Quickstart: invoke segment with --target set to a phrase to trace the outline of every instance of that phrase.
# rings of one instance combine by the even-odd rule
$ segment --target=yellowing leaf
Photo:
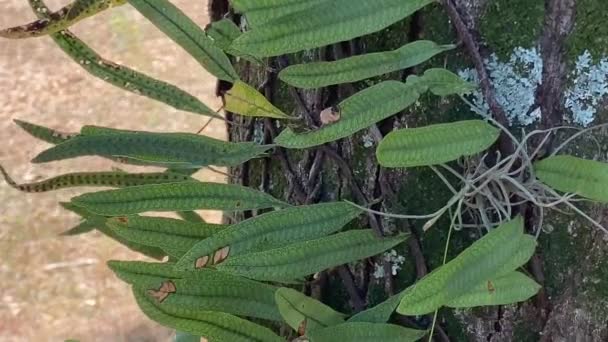
[[[255,89],[241,81],[236,81],[234,85],[225,95],[225,110],[231,112],[245,116],[258,117],[265,117],[281,119],[292,119],[294,118],[289,116],[273,105],[260,93]]]

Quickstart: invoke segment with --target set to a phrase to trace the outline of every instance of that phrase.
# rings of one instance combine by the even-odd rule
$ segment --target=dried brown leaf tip
[[[128,223],[128,218],[126,217],[118,217],[117,220],[122,223],[126,223],[124,224]]]
[[[198,258],[195,263],[195,268],[198,269],[203,268],[207,266],[209,260],[209,256],[204,256],[199,258]]]
[[[340,120],[341,116],[341,112],[339,108],[334,106],[324,109],[320,114],[320,118],[322,125],[328,125],[336,122]]]
[[[157,290],[151,289],[146,292],[150,295],[150,296],[154,298],[160,303],[161,303],[170,295],[168,294],[175,293],[176,291],[176,287],[175,285],[172,281],[168,280],[161,284],[161,287]]]
[[[487,284],[487,288],[490,294],[494,293],[496,289],[495,288],[492,282],[490,281],[488,281]]]
[[[300,336],[304,336],[306,332],[307,322],[307,321],[305,318],[301,323],[298,328],[298,333]]]
[[[228,246],[226,246],[216,251],[213,258],[213,264],[217,264],[220,263],[225,260],[228,256],[230,251],[230,247]]]

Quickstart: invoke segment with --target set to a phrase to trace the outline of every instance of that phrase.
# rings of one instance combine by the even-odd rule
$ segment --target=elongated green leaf
[[[337,202],[306,206],[294,207],[264,214],[238,223],[213,236],[198,243],[178,262],[177,266],[186,269],[194,267],[197,259],[204,256],[211,255],[217,250],[226,246],[230,246],[230,256],[236,256],[248,252],[266,250],[297,242],[319,238],[339,230],[350,221],[362,213],[345,202]]]
[[[252,56],[250,56],[234,49],[231,46],[234,40],[238,38],[242,33],[240,29],[231,19],[226,18],[212,23],[205,29],[207,34],[213,41],[215,46],[219,47],[228,54],[242,58],[253,63],[262,64],[261,60]]]
[[[217,311],[242,316],[278,321],[282,320],[274,298],[276,288],[272,286],[239,278],[231,279],[216,279],[197,276],[192,278],[179,279],[174,281],[176,291],[163,300],[160,306],[164,308],[171,307],[183,317],[194,317],[198,311]]]
[[[533,253],[535,246],[525,243],[522,218],[519,217],[500,226],[473,244],[454,259],[434,271],[414,285],[410,291],[406,293],[396,311],[405,315],[419,315],[429,313],[467,293],[473,288],[489,280],[495,279],[507,272],[503,265],[508,264],[515,268],[521,266],[510,263],[510,260],[524,248],[530,248],[526,251],[529,260]]]
[[[470,120],[451,123],[431,125],[426,127],[397,130],[388,134],[379,145],[377,151],[377,157],[380,164],[385,167],[409,167],[441,164],[457,159],[463,156],[469,156],[483,151],[492,145],[499,138],[500,130],[481,120]]]
[[[280,321],[281,317],[275,303],[274,294],[276,287],[208,269],[195,272],[182,272],[174,269],[171,263],[149,263],[133,261],[109,261],[108,265],[121,280],[141,288],[156,290],[169,280],[173,286],[171,293],[162,300],[162,307],[172,307],[174,311],[180,310],[180,316],[186,318],[190,317],[194,311],[213,311],[224,312],[244,316]]]
[[[176,331],[173,341],[174,342],[201,342],[201,337],[178,331]]]
[[[570,193],[575,193],[581,196],[603,203],[608,203],[608,164],[601,162],[583,159],[567,155],[560,155],[547,158],[534,164],[534,168],[537,178],[546,184],[559,191]]]
[[[60,144],[80,135],[79,133],[66,133],[53,129],[23,121],[18,120],[14,120],[21,128],[34,137],[46,142],[56,145]],[[137,131],[129,131],[89,126],[82,127],[82,132],[89,134],[113,133],[130,132],[134,133]],[[122,157],[104,157],[115,162],[136,165],[150,165],[150,163]],[[177,168],[168,170],[168,173],[179,173],[187,175],[194,174],[198,169],[194,168],[186,170]]]
[[[289,281],[321,271],[325,269],[372,256],[391,248],[407,239],[407,234],[389,238],[378,239],[371,230],[354,230],[318,239],[296,243],[285,247],[233,257],[216,266],[218,270],[258,280],[279,281],[285,280]]]
[[[390,297],[383,302],[369,309],[360,312],[354,315],[348,319],[348,322],[356,322],[379,323],[384,323],[388,322],[391,316],[399,304],[403,296],[412,288],[408,288],[403,291]]]
[[[125,187],[149,184],[173,183],[183,181],[194,181],[192,178],[184,175],[167,173],[136,173],[114,172],[93,172],[71,173],[58,176],[45,180],[33,183],[19,184],[15,182],[0,164],[0,171],[9,185],[18,190],[25,192],[43,192],[56,190],[64,188],[84,186]]]
[[[241,81],[236,81],[232,88],[224,95],[224,108],[226,111],[235,113],[246,116],[259,117],[267,117],[281,119],[294,119],[287,115],[273,105],[261,94],[255,89]]]
[[[84,222],[81,222],[75,226],[61,233],[60,235],[65,236],[73,236],[88,233],[96,229],[96,226],[87,221],[82,221]]]
[[[72,203],[77,206],[82,207],[94,213],[109,216],[120,216],[136,214],[149,211],[177,211],[203,209],[232,211],[247,210],[287,206],[284,202],[280,201],[265,193],[241,186],[228,184],[195,182],[181,182],[171,184],[147,185],[85,194],[72,199]]]
[[[165,103],[177,109],[222,119],[218,114],[192,95],[173,85],[157,80],[146,75],[121,65],[112,62],[103,58],[68,30],[64,30],[51,35],[56,44],[69,56],[92,75],[122,89]],[[49,10],[42,0],[28,0],[38,17],[43,19],[49,17]]]
[[[180,10],[168,0],[128,0],[130,4],[170,38],[178,44],[202,65],[206,70],[219,79],[231,82],[239,78],[230,61],[223,51],[218,47],[214,45],[212,40],[207,36],[203,30]]]
[[[48,13],[47,18],[41,19],[26,25],[19,26],[6,29],[0,30],[0,37],[14,39],[36,37],[55,33],[65,29],[79,21],[94,15],[102,11],[115,6],[119,6],[125,4],[127,0],[76,0],[55,12]]]
[[[168,281],[176,282],[180,280],[188,280],[203,285],[207,282],[216,282],[220,281],[228,283],[248,282],[252,284],[260,284],[258,282],[208,269],[204,269],[197,271],[180,271],[175,269],[173,263],[154,263],[139,261],[118,261],[112,260],[107,263],[109,267],[117,276],[121,280],[131,285],[135,285],[144,288],[156,288],[160,287],[162,283]],[[184,291],[184,287],[180,290]]]
[[[408,77],[407,82],[416,85],[420,88],[428,89],[432,94],[443,97],[451,95],[463,95],[472,92],[476,87],[476,85],[465,81],[457,75],[446,69],[440,68],[433,68],[431,69],[427,69],[422,76],[413,75]]]
[[[360,322],[349,322],[335,326],[312,331],[307,335],[311,342],[333,342],[337,341],[360,342],[382,341],[383,342],[410,342],[417,341],[426,335],[428,331],[411,329],[392,324],[379,324]]]
[[[287,128],[275,139],[275,143],[284,147],[301,149],[316,146],[350,136],[405,109],[415,103],[421,95],[416,88],[397,81],[386,81],[363,90],[348,98],[338,105],[339,111],[339,121],[324,126],[317,130],[297,135],[292,129]]]
[[[302,88],[318,88],[330,85],[353,82],[399,70],[409,68],[424,62],[440,53],[454,48],[454,45],[439,45],[431,41],[420,40],[406,45],[396,50],[388,52],[371,53],[347,58],[332,62],[320,62],[294,65],[282,70],[279,74],[281,80],[291,85]]]
[[[132,250],[155,259],[163,259],[167,254],[159,248],[149,246],[129,241],[117,235],[105,225],[106,217],[94,214],[87,210],[76,206],[70,203],[60,203],[64,209],[71,211],[82,217],[83,221],[77,226],[61,234],[64,235],[74,235],[88,232],[94,229],[98,231],[119,243]]]
[[[161,133],[124,131],[105,134],[86,134],[83,128],[83,134],[68,140],[41,153],[33,160],[34,164],[85,156],[118,157],[150,165],[163,166],[174,168],[197,168],[210,165],[223,166],[235,166],[257,156],[270,148],[272,146],[263,146],[252,142],[238,143],[226,142],[195,134],[181,133]]]
[[[131,285],[137,285],[143,287],[158,287],[164,281],[186,278],[194,274],[194,272],[184,272],[175,269],[173,263],[153,263],[141,261],[121,261],[111,260],[107,262],[108,267],[114,272],[119,279]],[[209,270],[202,270],[196,274],[205,276],[211,272],[215,272],[212,276],[220,272]]]
[[[511,273],[512,272],[528,262],[532,256],[533,253],[536,248],[537,244],[536,238],[533,235],[525,234],[520,237],[519,244],[519,248],[517,252],[511,256],[507,262],[503,263],[501,267],[497,271],[494,277],[496,279]]]
[[[269,329],[229,314],[219,312],[207,311],[200,311],[192,312],[192,317],[185,318],[181,316],[181,310],[170,307],[159,306],[153,300],[146,296],[143,289],[134,288],[133,292],[137,302],[142,311],[151,319],[163,325],[188,333],[202,336],[210,341],[217,342],[251,342],[255,341],[264,342],[284,342],[280,337],[275,334]]]
[[[206,223],[206,222],[197,212],[193,211],[181,211],[176,213],[178,214],[177,215],[184,220],[189,222],[198,223]]]
[[[34,137],[43,141],[53,144],[58,144],[66,141],[78,135],[78,133],[66,133],[24,121],[15,119],[14,122],[21,128],[29,134]]]
[[[347,40],[378,31],[412,14],[423,7],[435,1],[433,0],[378,0],[374,1],[360,0],[335,0],[322,2],[311,7],[283,16],[245,33],[234,42],[233,48],[255,56],[263,57],[274,56],[322,46]]]
[[[230,18],[225,18],[218,21],[212,22],[205,30],[206,34],[213,40],[214,44],[220,48],[225,51],[229,50],[230,46],[235,39],[239,37],[242,33],[240,29]]]
[[[314,6],[320,3],[328,1],[329,0],[233,0],[232,5],[235,10],[246,15],[247,23],[252,27],[256,27],[283,16],[303,10]]]
[[[127,240],[142,244],[161,248],[174,257],[180,257],[200,241],[226,228],[226,225],[221,225],[202,223],[192,223],[185,221],[167,218],[134,216],[126,217],[111,218],[105,223],[111,228],[120,236]]]
[[[345,315],[318,301],[305,295],[298,291],[288,288],[279,288],[274,295],[278,309],[285,322],[293,329],[297,332],[305,331],[307,333],[321,328],[338,325],[344,322]]]
[[[81,217],[81,222],[76,226],[60,234],[66,236],[70,236],[82,234],[89,232],[101,227],[101,228],[105,227],[106,217],[94,214],[87,211],[82,208],[77,207],[69,203],[65,202],[58,203],[65,209],[72,212]],[[155,250],[159,251],[158,249]]]
[[[449,301],[446,306],[457,308],[468,308],[482,306],[503,305],[526,301],[537,293],[541,286],[527,276],[519,272],[512,272],[493,280],[489,280],[474,287],[465,294]]]

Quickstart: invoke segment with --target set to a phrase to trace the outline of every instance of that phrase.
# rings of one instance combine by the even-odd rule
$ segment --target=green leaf
[[[196,336],[182,332],[178,331],[176,331],[175,336],[173,340],[173,342],[201,342],[201,338],[200,336]]]
[[[337,325],[343,323],[345,315],[318,301],[305,295],[298,291],[288,288],[279,288],[274,295],[278,309],[285,322],[293,329],[297,332],[305,331],[307,334],[312,331],[322,328]]]
[[[71,58],[92,75],[124,90],[162,102],[177,109],[221,119],[223,118],[195,97],[181,89],[175,86],[153,78],[124,66],[106,60],[69,31],[65,30],[51,35],[56,44]],[[38,17],[43,19],[48,17],[49,10],[42,0],[28,0],[31,6]]]
[[[167,280],[173,280],[185,278],[195,274],[192,272],[177,271],[172,263],[153,263],[141,261],[121,261],[111,260],[107,262],[108,267],[114,272],[119,279],[131,285],[137,285],[143,287],[158,287],[163,282]],[[211,272],[219,273],[211,270],[202,270],[196,274],[205,276]]]
[[[522,265],[515,265],[510,261],[524,249],[529,248],[525,252],[529,259],[533,254],[535,245],[529,245],[523,233],[523,219],[519,217],[498,227],[473,244],[451,261],[435,270],[414,285],[411,290],[405,294],[396,311],[405,315],[423,315],[434,311],[461,296],[466,294],[478,285],[506,274],[505,264],[509,264],[512,268],[509,272]]]
[[[87,211],[82,208],[73,205],[69,203],[63,202],[58,203],[65,209],[72,212],[81,217],[81,222],[76,226],[60,234],[64,236],[69,236],[81,234],[89,232],[96,229],[105,227],[106,217],[94,214]],[[164,253],[162,253],[164,257]]]
[[[347,322],[356,322],[379,323],[384,323],[388,322],[391,316],[399,304],[404,295],[412,288],[408,288],[403,291],[390,297],[383,302],[373,307],[358,313],[349,318]]]
[[[323,46],[347,40],[378,31],[410,15],[435,0],[378,0],[374,1],[362,0],[335,0],[321,2],[311,7],[280,17],[250,31],[245,33],[235,41],[232,47],[240,51],[259,57],[269,57]]]
[[[88,233],[96,229],[96,226],[87,221],[84,221],[65,231],[60,234],[62,236],[73,236]]]
[[[176,213],[178,214],[177,215],[184,220],[189,222],[198,223],[206,223],[206,222],[197,212],[193,211],[181,211]]]
[[[231,46],[234,40],[238,38],[242,33],[239,27],[230,19],[226,18],[211,23],[205,30],[207,34],[213,41],[215,46],[219,47],[228,54],[245,59],[246,60],[258,64],[264,64],[261,60],[243,53],[232,48]]]
[[[255,284],[260,284],[260,283],[213,270],[208,269],[204,269],[197,271],[182,271],[176,270],[173,263],[154,263],[139,261],[120,261],[110,260],[107,264],[110,269],[116,274],[119,279],[131,285],[135,285],[142,287],[158,288],[164,282],[168,280],[175,281],[182,279],[188,279],[203,284],[208,281],[241,282],[247,282]]]
[[[231,89],[225,93],[224,98],[225,103],[224,108],[226,111],[231,112],[245,116],[260,117],[266,117],[280,119],[293,119],[293,117],[287,115],[273,105],[261,94],[255,89],[241,81],[236,81]]]
[[[457,159],[463,156],[469,156],[483,151],[491,146],[499,138],[500,130],[481,120],[469,120],[451,123],[431,125],[419,128],[411,128],[394,131],[390,133],[382,140],[377,149],[377,157],[380,164],[385,167],[408,167],[432,165],[444,163]]]
[[[371,53],[347,58],[331,62],[319,62],[295,65],[283,69],[278,75],[281,80],[291,85],[302,88],[319,88],[330,85],[354,82],[399,70],[409,68],[422,63],[440,53],[454,48],[454,45],[439,45],[431,41],[420,40],[408,44],[394,51],[386,52]]]
[[[170,307],[174,310],[179,310],[181,317],[187,318],[193,316],[193,312],[202,311],[213,311],[224,312],[237,315],[280,321],[281,317],[275,303],[274,294],[276,287],[212,270],[207,269],[195,272],[183,272],[175,270],[171,263],[149,263],[133,261],[109,261],[108,265],[120,279],[139,288],[151,290],[156,290],[169,280],[175,289],[158,304],[162,308]]]
[[[223,50],[228,52],[230,46],[235,39],[239,37],[242,33],[240,29],[230,18],[225,18],[218,21],[212,22],[205,30],[206,34],[213,40],[214,44]]]
[[[465,81],[455,74],[448,70],[441,68],[433,68],[431,69],[427,69],[422,76],[417,76],[415,75],[409,76],[407,82],[416,85],[421,88],[427,89],[436,96],[463,95],[470,93],[478,87],[476,85]]]
[[[86,194],[73,198],[72,203],[77,206],[82,207],[94,213],[109,216],[120,216],[131,215],[151,211],[178,211],[202,209],[233,211],[250,210],[274,207],[283,207],[287,205],[265,193],[241,186],[228,184],[196,182],[181,182],[168,184],[146,185],[121,189],[104,191]]]
[[[519,272],[512,272],[493,280],[489,280],[473,287],[467,293],[449,301],[445,306],[456,308],[468,308],[480,306],[484,306],[503,305],[526,301],[537,293],[541,286],[527,276]]]
[[[21,120],[15,119],[14,122],[21,128],[29,134],[34,137],[45,142],[53,144],[59,144],[68,140],[78,135],[78,133],[68,133],[62,132],[49,128],[41,126]]]
[[[113,229],[115,233],[127,240],[149,246],[157,247],[162,249],[172,256],[176,257],[180,257],[195,245],[202,240],[225,229],[226,225],[221,225],[202,223],[193,223],[185,221],[167,218],[155,217],[131,216],[127,217],[110,218],[106,223],[109,228]]]
[[[124,239],[116,234],[104,224],[108,218],[93,213],[83,208],[77,207],[70,203],[60,203],[64,209],[71,211],[82,217],[83,221],[77,226],[61,234],[64,235],[74,235],[90,231],[90,230],[95,229],[128,248],[149,257],[160,260],[166,256],[165,252],[158,248],[132,242]]]
[[[426,335],[428,331],[411,329],[392,324],[379,324],[360,322],[348,322],[339,325],[322,329],[311,331],[307,336],[311,342],[333,342],[337,341],[360,342],[382,341],[383,342],[410,342],[417,341]]]
[[[559,191],[567,193],[573,193],[603,203],[608,203],[608,164],[601,162],[583,159],[567,155],[560,155],[547,158],[535,163],[534,166],[536,177],[544,183]]]
[[[323,126],[317,130],[301,134],[297,134],[288,127],[275,139],[275,143],[283,147],[290,148],[302,149],[320,145],[350,136],[407,108],[415,103],[421,95],[416,88],[397,81],[385,81],[361,91],[345,100],[338,105],[339,121]]]
[[[198,274],[196,277],[180,279],[174,281],[176,292],[172,293],[158,305],[162,308],[171,308],[177,312],[179,311],[182,318],[195,318],[196,313],[200,311],[212,311],[223,312],[235,315],[278,321],[282,320],[274,298],[276,288],[269,285],[240,278],[228,279],[214,279],[214,277],[202,277]],[[205,273],[212,276],[212,273]]]
[[[388,238],[377,238],[371,230],[354,230],[314,240],[300,242],[287,246],[265,251],[246,254],[230,258],[215,267],[219,270],[257,280],[278,281],[289,281],[299,278],[336,266],[375,255],[393,247],[407,239],[407,234]]]
[[[231,82],[239,79],[239,77],[225,53],[218,47],[214,45],[212,40],[207,36],[203,30],[180,10],[168,0],[128,0],[130,4],[149,20],[158,28],[190,54],[194,58],[210,73],[219,79]]]
[[[76,0],[55,12],[49,13],[45,19],[41,19],[25,25],[0,30],[0,37],[15,39],[37,37],[55,33],[65,29],[84,19],[103,11],[109,8],[125,4],[127,0]]]
[[[328,0],[242,0],[234,0],[231,2],[233,7],[237,12],[245,14],[249,26],[254,27],[260,26],[268,22],[286,15],[300,11],[314,6]]]
[[[219,312],[207,311],[202,311],[192,312],[192,317],[185,318],[181,316],[180,310],[169,307],[160,307],[151,299],[147,297],[142,289],[133,288],[133,292],[136,300],[143,313],[151,319],[165,326],[188,333],[202,336],[210,341],[217,342],[284,342],[280,337],[275,334],[269,329],[229,314]]]
[[[322,237],[339,230],[345,225],[356,217],[360,215],[361,211],[346,203],[336,202],[305,206],[294,207],[263,214],[238,223],[198,243],[178,262],[177,266],[186,269],[193,268],[198,258],[212,254],[217,250],[226,246],[230,247],[230,257],[253,251],[266,250],[302,241],[310,240]]]
[[[223,166],[235,166],[256,157],[271,147],[267,145],[263,146],[252,142],[236,143],[227,142],[195,134],[183,133],[161,133],[125,131],[119,131],[115,130],[111,133],[100,133],[98,127],[95,134],[86,134],[93,127],[85,127],[80,135],[44,151],[34,158],[33,163],[41,163],[84,156],[118,157],[149,165],[162,166],[174,168],[197,168],[210,165]]]
[[[14,188],[23,192],[43,192],[56,190],[66,188],[84,186],[95,187],[99,186],[104,187],[126,187],[149,184],[153,184],[172,183],[184,181],[194,181],[191,177],[178,174],[158,172],[156,173],[136,173],[114,172],[92,172],[70,173],[33,183],[19,184],[15,182],[0,164],[0,172],[4,177],[8,184]]]

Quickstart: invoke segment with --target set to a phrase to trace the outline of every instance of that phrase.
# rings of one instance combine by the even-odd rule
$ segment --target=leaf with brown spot
[[[495,288],[492,282],[493,281],[488,281],[487,284],[488,291],[491,293],[495,292]]]
[[[127,0],[76,0],[57,11],[48,14],[48,18],[40,19],[28,24],[0,30],[0,37],[12,39],[18,39],[36,37],[52,34],[64,30],[69,27],[82,20],[112,7],[119,6],[125,4]]]
[[[344,322],[345,315],[320,302],[293,289],[287,288],[280,288],[275,293],[275,300],[280,313],[286,323],[296,331],[301,336],[313,330],[325,327],[338,325]]]
[[[229,245],[218,250],[214,253],[213,262],[213,264],[217,264],[220,263],[225,260],[228,256],[230,249]]]
[[[171,293],[175,293],[177,289],[175,285],[172,281],[168,280],[162,283],[160,288],[157,290],[153,289],[149,289],[147,292],[150,296],[154,298],[160,303],[162,303]]]
[[[340,120],[341,114],[340,109],[332,106],[325,109],[320,113],[320,118],[321,122],[323,125],[327,125],[336,122]]]
[[[209,256],[203,256],[199,258],[197,258],[195,264],[195,268],[198,269],[206,267],[207,264],[209,260]]]
[[[13,180],[5,169],[0,164],[0,172],[10,186],[20,191],[29,193],[36,192],[44,192],[73,187],[87,186],[88,187],[115,187],[119,188],[150,184],[174,183],[184,181],[193,181],[194,179],[186,175],[174,173],[161,172],[139,173],[113,172],[81,172],[64,174],[34,183],[19,184]]]

